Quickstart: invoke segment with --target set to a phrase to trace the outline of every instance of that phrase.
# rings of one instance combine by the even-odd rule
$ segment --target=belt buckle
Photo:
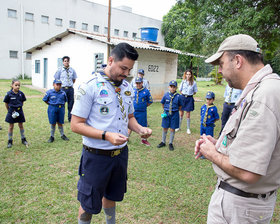
[[[119,149],[111,152],[111,157],[118,156],[120,154],[121,150]]]
[[[68,89],[70,87],[65,87],[63,88]]]

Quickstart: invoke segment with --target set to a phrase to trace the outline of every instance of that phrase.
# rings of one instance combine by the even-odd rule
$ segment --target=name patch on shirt
[[[103,115],[107,115],[109,112],[109,108],[106,106],[102,106],[100,109],[100,114]]]

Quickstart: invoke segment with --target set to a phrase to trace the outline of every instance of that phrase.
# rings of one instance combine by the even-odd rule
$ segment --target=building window
[[[41,18],[41,22],[45,24],[48,24],[49,22],[49,17],[47,16],[42,15]]]
[[[13,18],[17,18],[17,11],[12,9],[8,9],[8,17]]]
[[[40,60],[35,60],[35,73],[39,74],[40,72]]]
[[[137,33],[133,33],[132,36],[133,38],[137,38]]]
[[[26,54],[26,59],[29,60],[32,58],[32,53],[28,52]]]
[[[114,29],[114,34],[115,36],[119,36],[119,30],[118,29]]]
[[[94,25],[93,30],[94,32],[98,32],[99,34],[99,26],[98,25]]]
[[[63,67],[63,63],[62,58],[58,58],[57,61],[57,68],[59,68]]]
[[[76,28],[76,21],[71,21],[70,19],[69,26],[71,28]]]
[[[108,27],[104,27],[104,34],[108,34]]]
[[[88,30],[88,24],[86,23],[82,23],[82,30]]]
[[[55,21],[55,25],[60,26],[62,26],[62,19],[58,18],[56,18]]]
[[[124,37],[128,37],[128,31],[124,31],[123,35]]]
[[[30,21],[34,21],[34,14],[32,13],[26,12],[25,15],[25,20]]]
[[[18,51],[9,51],[10,58],[18,58]]]

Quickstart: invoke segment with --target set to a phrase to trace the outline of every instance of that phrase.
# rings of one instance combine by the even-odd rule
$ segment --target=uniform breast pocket
[[[113,102],[112,98],[107,97],[105,98],[98,98],[97,100],[97,104],[98,106],[97,107],[99,111],[100,114],[104,116],[108,115],[113,112],[109,110],[111,109],[109,108],[112,108],[112,104]]]

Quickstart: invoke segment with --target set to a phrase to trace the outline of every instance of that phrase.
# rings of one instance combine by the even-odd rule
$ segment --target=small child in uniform
[[[134,112],[134,116],[139,124],[143,126],[143,127],[147,127],[147,107],[151,105],[153,102],[153,100],[149,90],[148,89],[143,87],[143,79],[139,77],[138,76],[135,80],[135,83],[136,87],[134,87],[134,99],[133,104],[134,102],[134,107],[135,111]],[[141,143],[147,146],[150,146],[150,144],[147,140],[147,139],[142,138],[141,141]]]
[[[67,97],[65,92],[61,90],[61,84],[62,84],[61,80],[56,79],[53,83],[54,88],[47,91],[43,99],[44,102],[49,105],[48,108],[48,116],[49,122],[51,125],[51,135],[48,141],[51,144],[54,140],[54,135],[55,131],[56,123],[58,124],[58,128],[60,132],[61,138],[66,141],[70,140],[65,136],[63,128],[65,112],[65,102],[67,102]]]
[[[179,128],[179,110],[180,110],[183,103],[180,94],[176,92],[177,88],[177,83],[175,80],[171,80],[169,84],[169,90],[163,97],[161,101],[164,112],[162,115],[162,126],[163,130],[162,135],[162,142],[156,147],[160,148],[166,146],[166,138],[168,130],[169,127],[170,129],[169,150],[173,151],[174,149],[173,142],[175,134],[175,129]]]
[[[208,91],[206,95],[206,104],[204,104],[201,108],[201,118],[200,135],[206,134],[207,135],[211,135],[213,138],[214,132],[215,122],[219,120],[219,116],[217,108],[213,103],[215,99],[215,95],[214,92]]]
[[[25,122],[25,117],[22,109],[23,105],[26,100],[26,98],[23,92],[19,90],[20,88],[20,81],[18,80],[13,80],[12,83],[11,90],[7,92],[6,96],[5,96],[3,101],[8,111],[5,121],[9,123],[8,136],[8,143],[7,148],[11,148],[13,144],[13,133],[14,123],[18,123],[18,124],[20,131],[22,144],[23,144],[28,147],[28,143],[25,137],[24,131],[23,122]]]

